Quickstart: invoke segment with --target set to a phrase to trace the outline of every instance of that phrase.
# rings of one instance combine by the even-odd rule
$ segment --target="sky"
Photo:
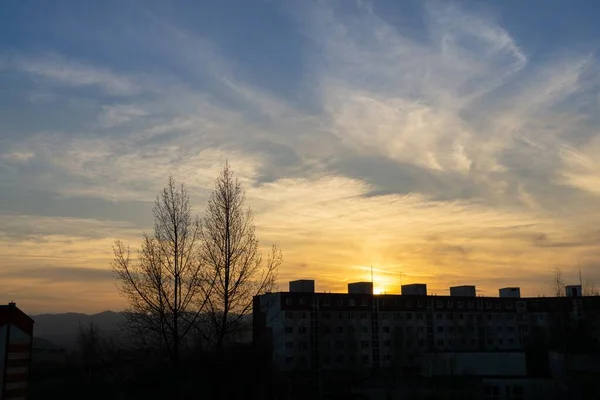
[[[290,279],[315,279],[317,291],[345,292],[348,282],[370,280],[372,267],[376,292],[399,293],[401,283],[427,283],[429,292],[443,296],[451,285],[475,284],[480,295],[497,296],[499,287],[519,286],[524,296],[550,295],[555,267],[562,269],[566,283],[579,283],[578,270],[586,282],[600,284],[600,24],[596,23],[600,5],[592,1],[517,0],[495,1],[243,1],[18,1],[6,1],[0,14],[0,302],[15,301],[25,312],[96,312],[123,309],[110,268],[113,241],[120,238],[136,249],[144,232],[152,232],[152,201],[171,175],[188,186],[195,213],[202,215],[216,176],[227,158],[244,186],[262,247],[276,244],[285,256],[277,278],[283,291]]]

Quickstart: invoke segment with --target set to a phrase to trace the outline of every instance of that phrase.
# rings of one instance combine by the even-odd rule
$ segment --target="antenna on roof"
[[[372,283],[374,282],[373,277],[373,268],[371,264],[371,283]]]

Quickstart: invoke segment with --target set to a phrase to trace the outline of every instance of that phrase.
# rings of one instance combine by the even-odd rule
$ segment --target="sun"
[[[376,294],[382,294],[386,293],[386,291],[385,287],[381,286],[377,286],[373,288],[373,293]]]

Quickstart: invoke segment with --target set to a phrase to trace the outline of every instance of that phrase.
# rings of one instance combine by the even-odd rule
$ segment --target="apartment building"
[[[0,395],[1,400],[23,400],[27,398],[33,329],[34,321],[19,309],[14,302],[9,304],[0,306],[0,386],[1,390]]]
[[[348,293],[316,293],[313,280],[290,281],[290,292],[270,293],[254,298],[254,342],[271,347],[274,363],[282,370],[373,369],[399,367],[421,371],[426,354],[445,352],[523,352],[533,333],[551,329],[600,310],[600,298],[581,297],[581,286],[568,286],[565,298],[520,298],[520,288],[500,288],[498,297],[477,297],[475,286],[459,286],[450,288],[450,296],[428,295],[425,284],[402,285],[401,294],[388,294],[374,295],[372,282],[357,282],[348,285]]]

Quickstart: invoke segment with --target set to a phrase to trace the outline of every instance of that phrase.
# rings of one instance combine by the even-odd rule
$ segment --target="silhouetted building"
[[[4,400],[15,399],[27,399],[33,332],[33,327],[34,321],[28,316],[16,307],[15,303],[8,303],[10,304],[0,306],[0,372],[1,370],[0,382],[1,392],[0,399]]]
[[[423,377],[427,366],[432,366],[432,360],[457,360],[470,365],[459,372],[464,375],[470,367],[484,391],[490,391],[490,398],[527,398],[525,394],[537,395],[549,390],[548,350],[551,346],[568,348],[567,351],[576,351],[578,345],[590,350],[598,348],[600,297],[581,297],[577,290],[569,292],[573,297],[545,298],[521,298],[519,288],[505,288],[500,290],[500,297],[475,297],[475,286],[460,286],[451,289],[452,296],[427,296],[426,284],[402,285],[402,295],[387,294],[373,295],[371,283],[360,282],[348,285],[348,293],[320,293],[299,291],[271,293],[256,297],[254,303],[254,342],[268,347],[274,363],[281,371],[365,371],[392,370],[399,371],[403,377]],[[484,359],[495,364],[494,354],[508,354],[500,357],[507,362],[517,360],[519,365],[510,371],[484,377],[477,373],[477,359]],[[530,358],[530,353],[542,360],[534,379],[529,374],[536,368],[534,362],[524,360]],[[586,342],[577,338],[582,329],[586,331]],[[513,397],[504,396],[513,390],[517,391]],[[499,389],[502,396],[495,397]]]

